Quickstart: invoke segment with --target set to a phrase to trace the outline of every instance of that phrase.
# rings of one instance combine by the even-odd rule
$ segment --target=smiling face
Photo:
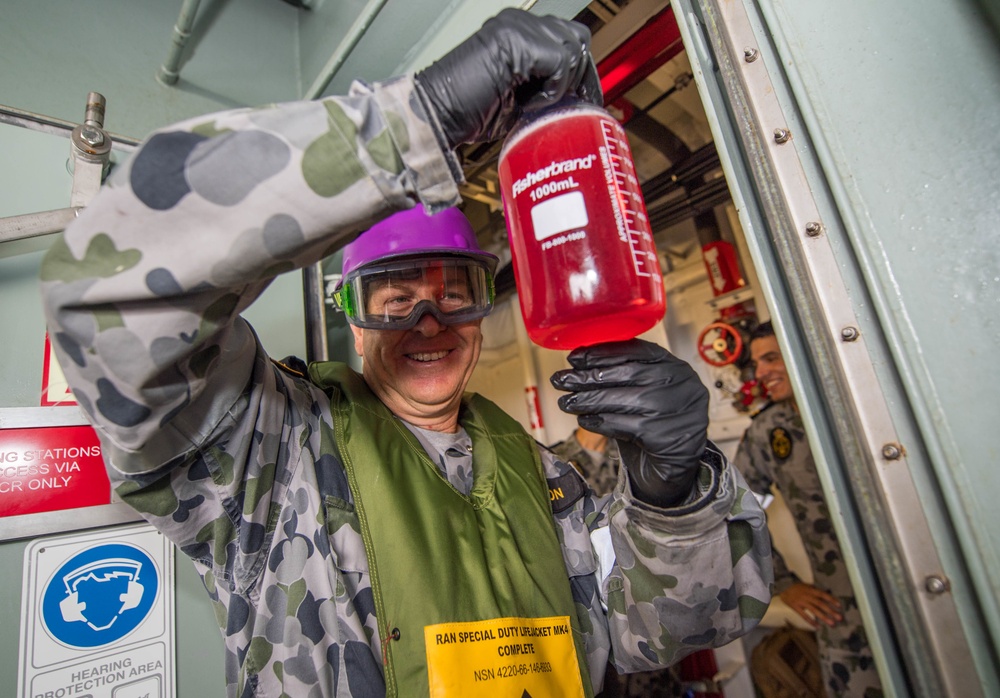
[[[370,388],[395,415],[416,426],[432,430],[456,432],[461,397],[477,363],[482,342],[481,319],[454,325],[443,324],[433,314],[425,313],[412,328],[404,330],[363,329],[352,325],[356,350],[363,358],[363,375]],[[412,305],[425,299],[444,311],[454,294],[454,288],[444,294],[440,277],[425,275],[407,286],[403,294],[398,281],[393,284],[391,294],[372,293],[370,297],[375,304],[395,303]]]
[[[793,394],[785,365],[776,337],[772,336],[767,336],[752,340],[750,345],[751,359],[754,366],[755,378],[765,386],[771,399],[777,402],[792,398]]]

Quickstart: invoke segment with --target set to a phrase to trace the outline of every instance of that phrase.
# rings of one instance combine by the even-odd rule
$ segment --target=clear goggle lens
[[[495,294],[492,274],[484,262],[468,258],[418,258],[362,268],[348,275],[334,297],[339,309],[343,311],[351,324],[365,329],[410,329],[426,314],[431,314],[441,323],[450,325],[468,322],[484,317],[491,311]]]

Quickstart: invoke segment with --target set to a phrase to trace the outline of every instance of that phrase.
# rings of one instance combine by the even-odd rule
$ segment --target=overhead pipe
[[[157,73],[157,80],[163,84],[168,86],[176,84],[178,80],[182,55],[191,35],[191,31],[195,21],[201,0],[184,0],[178,19],[173,29],[172,42],[168,56],[166,60]]]
[[[28,129],[36,132],[63,137],[67,137],[79,124],[54,117],[47,116],[0,104],[0,123]],[[126,152],[131,152],[140,141],[134,138],[112,133],[106,131],[107,136],[114,142],[116,149]]]
[[[307,346],[306,347],[306,363],[329,360],[329,342],[327,330],[326,292],[324,275],[321,261],[303,269],[303,288]]]
[[[667,7],[596,64],[606,105],[612,104],[643,80],[684,50],[677,21],[671,6]]]
[[[0,218],[0,243],[8,242],[60,232],[65,229],[68,224],[78,216],[81,207],[69,207],[50,211]]]
[[[307,99],[315,99],[320,97],[353,50],[386,4],[388,0],[369,0],[363,11],[356,20],[316,79],[303,96]]]

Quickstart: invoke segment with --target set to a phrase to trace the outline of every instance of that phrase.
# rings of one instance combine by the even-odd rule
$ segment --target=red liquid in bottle
[[[499,178],[522,314],[531,341],[551,349],[570,349],[599,342],[630,339],[649,329],[664,317],[665,298],[658,259],[626,136],[619,123],[601,109],[591,105],[575,104],[544,113],[514,129],[505,143],[499,159]]]

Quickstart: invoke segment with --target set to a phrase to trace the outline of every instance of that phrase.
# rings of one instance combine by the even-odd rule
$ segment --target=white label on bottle
[[[531,213],[534,236],[537,241],[541,241],[559,233],[569,230],[582,228],[586,226],[589,220],[584,197],[580,191],[573,191],[546,200],[532,207]]]

